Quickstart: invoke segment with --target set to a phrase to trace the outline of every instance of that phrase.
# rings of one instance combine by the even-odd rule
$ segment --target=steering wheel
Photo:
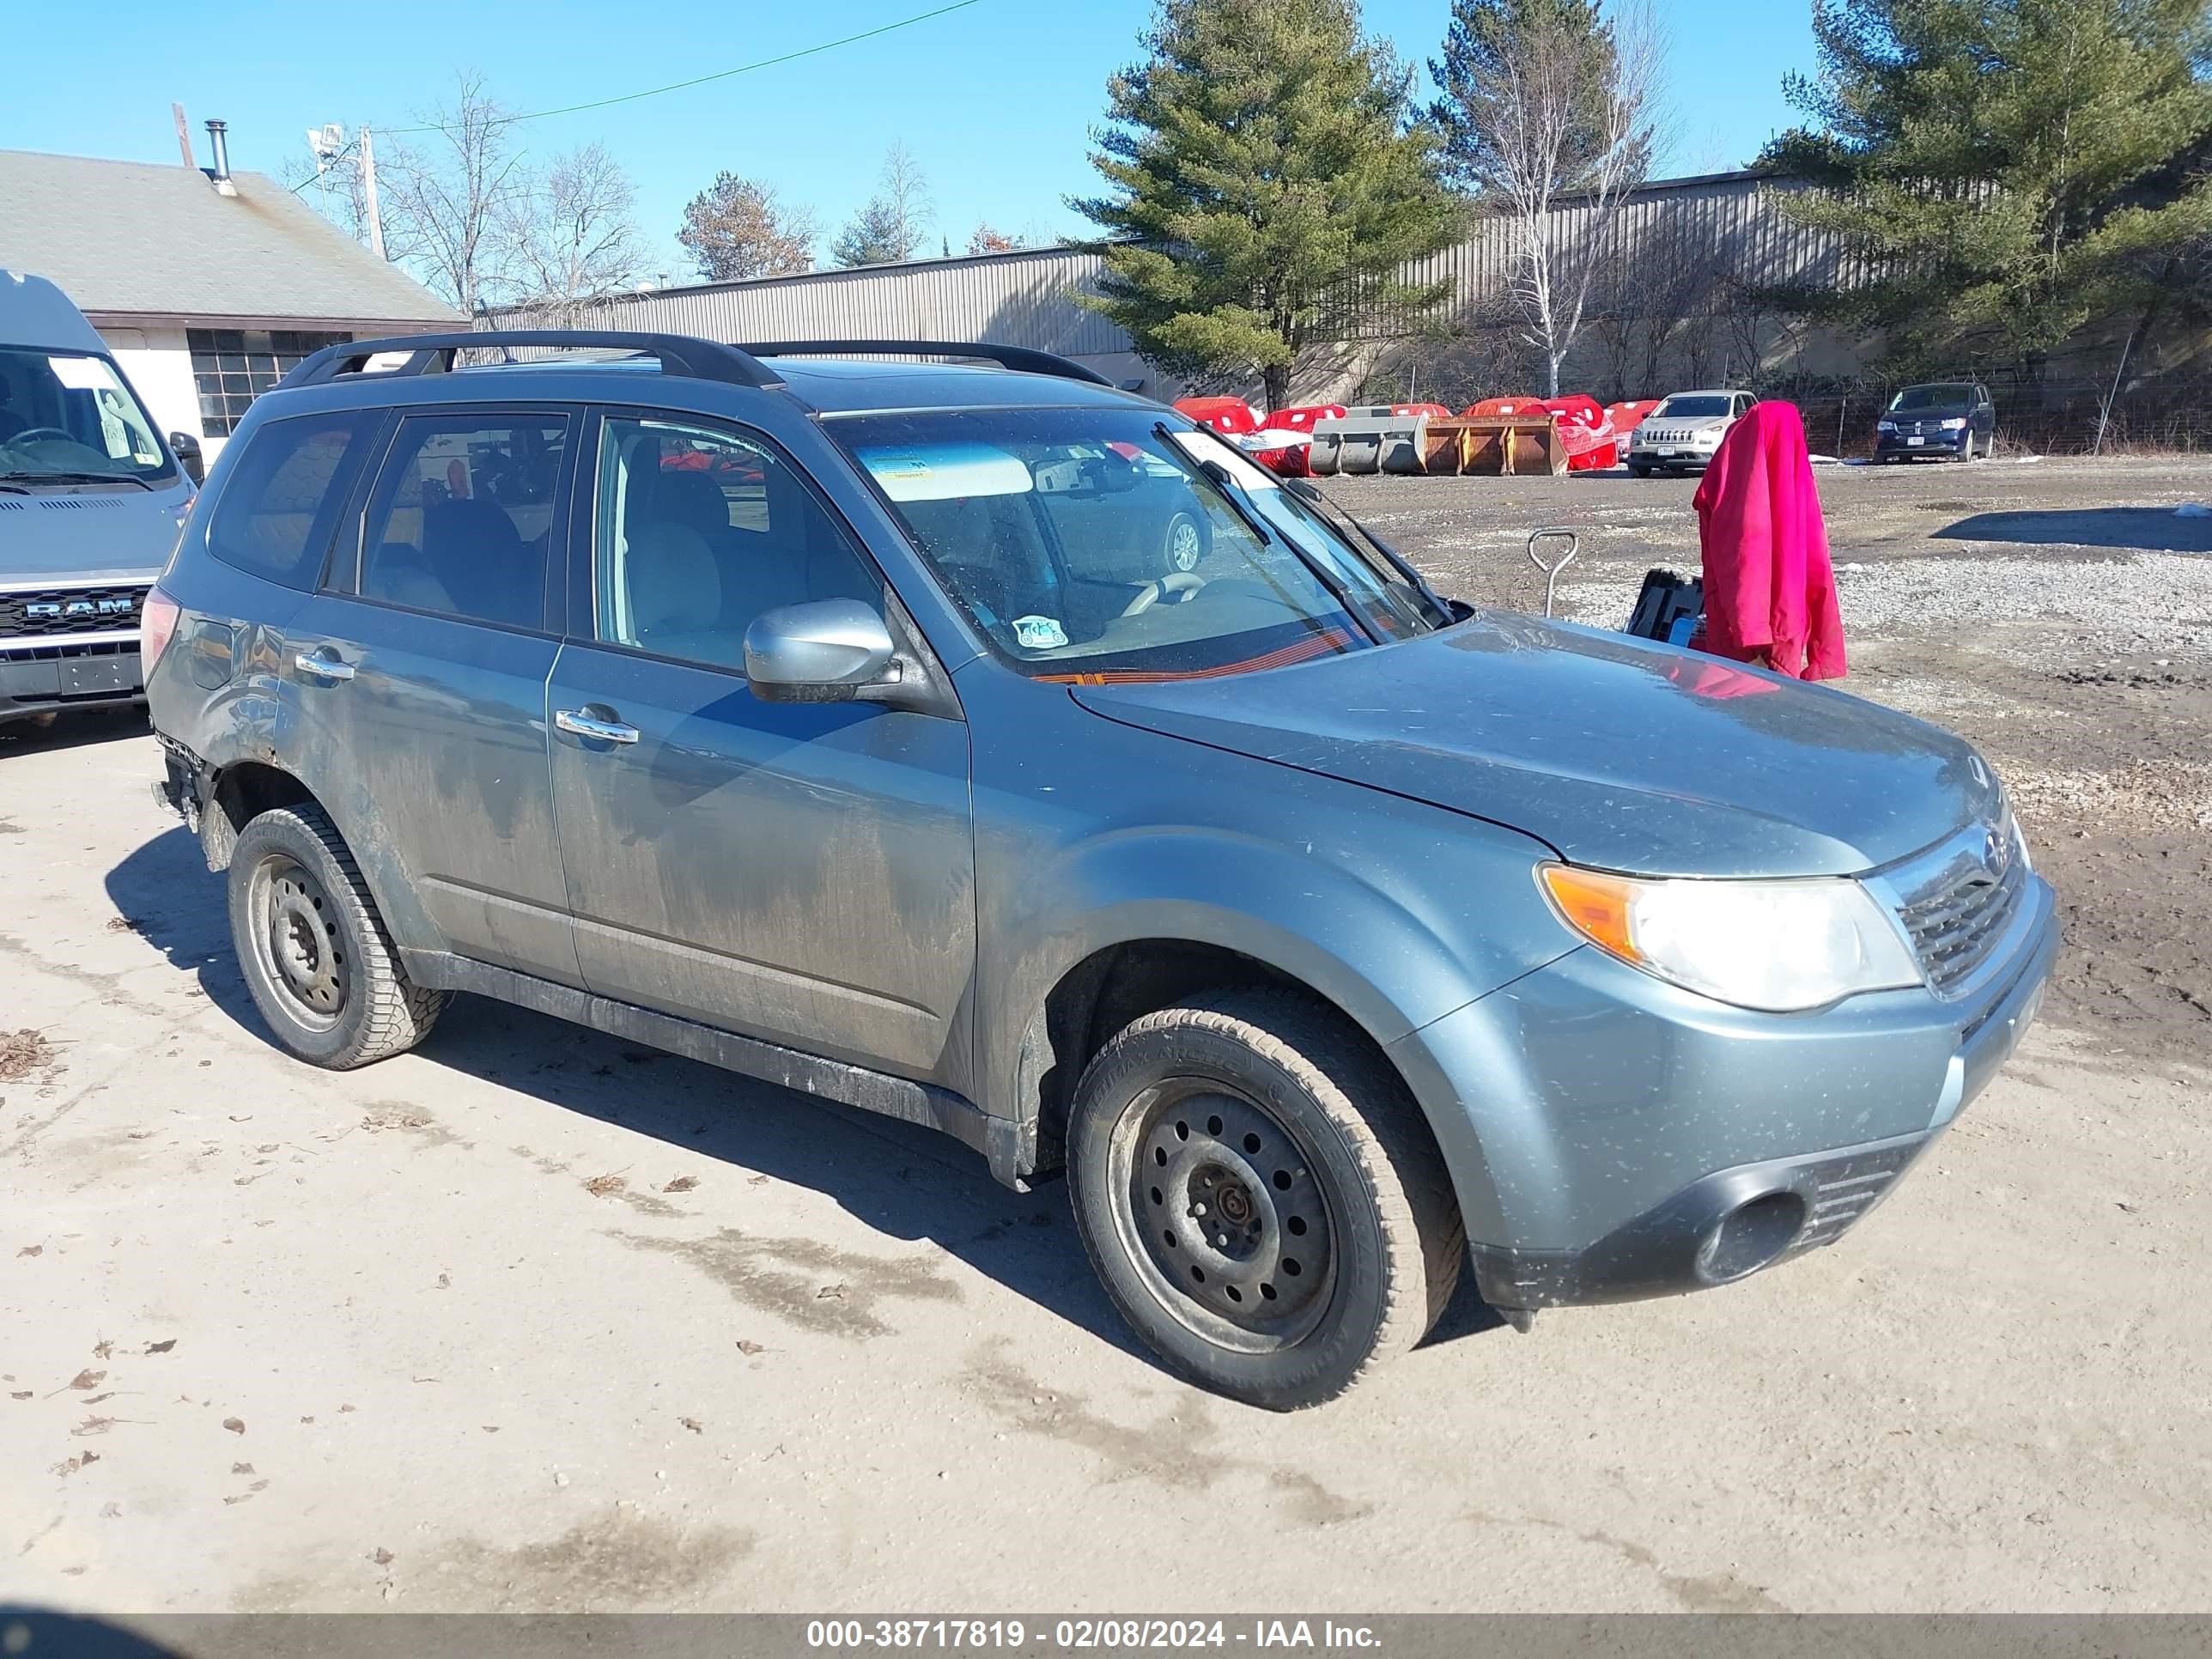
[[[58,438],[66,441],[78,442],[76,436],[65,429],[52,426],[25,428],[3,441],[10,445],[18,445],[26,441],[46,437]]]
[[[1121,614],[1125,618],[1140,615],[1171,595],[1178,596],[1173,603],[1188,604],[1207,583],[1207,578],[1187,572],[1176,572],[1139,585],[1139,591]]]

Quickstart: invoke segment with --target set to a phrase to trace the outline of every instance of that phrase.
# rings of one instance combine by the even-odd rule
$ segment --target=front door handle
[[[612,720],[599,718],[584,710],[564,710],[556,712],[555,723],[559,729],[577,736],[615,744],[633,744],[639,741],[640,733],[637,728]]]
[[[356,673],[354,666],[334,656],[303,653],[295,655],[295,666],[300,672],[318,678],[332,682],[351,681]]]

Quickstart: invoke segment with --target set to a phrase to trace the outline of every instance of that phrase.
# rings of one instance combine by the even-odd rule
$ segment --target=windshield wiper
[[[1285,488],[1344,522],[1393,567],[1421,599],[1429,605],[1443,626],[1449,626],[1458,619],[1455,614],[1408,560],[1319,488],[1304,479],[1285,478]]]
[[[1217,494],[1263,545],[1271,544],[1274,538],[1256,512],[1231,490],[1228,471],[1217,462],[1197,461],[1182,450],[1176,432],[1164,422],[1153,423],[1152,434],[1168,447],[1171,457],[1188,474],[1194,468],[1213,486]]]
[[[1257,537],[1262,545],[1272,544],[1276,538],[1268,531],[1256,509],[1246,501],[1227,469],[1218,462],[1196,460],[1182,449],[1176,431],[1160,421],[1152,429],[1187,474],[1203,477],[1217,495]],[[1331,598],[1373,644],[1385,641],[1353,599],[1343,580],[1287,532],[1280,539]],[[1196,428],[1223,441],[1207,428]]]
[[[155,487],[145,480],[131,474],[97,473],[78,471],[18,471],[0,475],[0,484],[15,486],[22,481],[35,483],[127,483],[150,491]]]

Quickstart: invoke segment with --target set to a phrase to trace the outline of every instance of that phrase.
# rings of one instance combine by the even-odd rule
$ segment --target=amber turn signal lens
[[[1623,878],[1565,865],[1548,864],[1540,867],[1540,879],[1554,906],[1569,926],[1595,943],[1627,961],[1638,960],[1630,931],[1630,908],[1633,884]]]

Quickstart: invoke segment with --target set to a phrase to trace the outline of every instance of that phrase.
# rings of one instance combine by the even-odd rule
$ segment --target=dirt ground
[[[1822,471],[1859,692],[1954,726],[1980,743],[2013,787],[2069,927],[2058,990],[2019,1057],[1875,1216],[1838,1246],[1723,1292],[1546,1316],[1521,1337],[1464,1294],[1435,1341],[1331,1408],[1285,1418],[1242,1409],[1173,1383],[1133,1348],[1090,1277],[1058,1187],[1014,1196],[954,1145],[513,1010],[464,1000],[421,1052],[342,1077],[288,1061],[264,1037],[232,963],[221,885],[148,796],[156,750],[137,722],[104,719],[0,741],[0,1597],[82,1610],[629,1608],[1152,1613],[1487,1609],[2201,1610],[2211,1601],[2212,1312],[2205,1238],[2212,920],[2212,520],[2173,518],[2175,502],[2212,494],[2212,466],[2057,463]],[[1346,482],[1341,496],[1460,594],[1524,606],[1540,593],[1520,538],[1540,522],[1584,530],[1562,610],[1616,625],[1647,566],[1695,561],[1689,482],[1577,479]]]

